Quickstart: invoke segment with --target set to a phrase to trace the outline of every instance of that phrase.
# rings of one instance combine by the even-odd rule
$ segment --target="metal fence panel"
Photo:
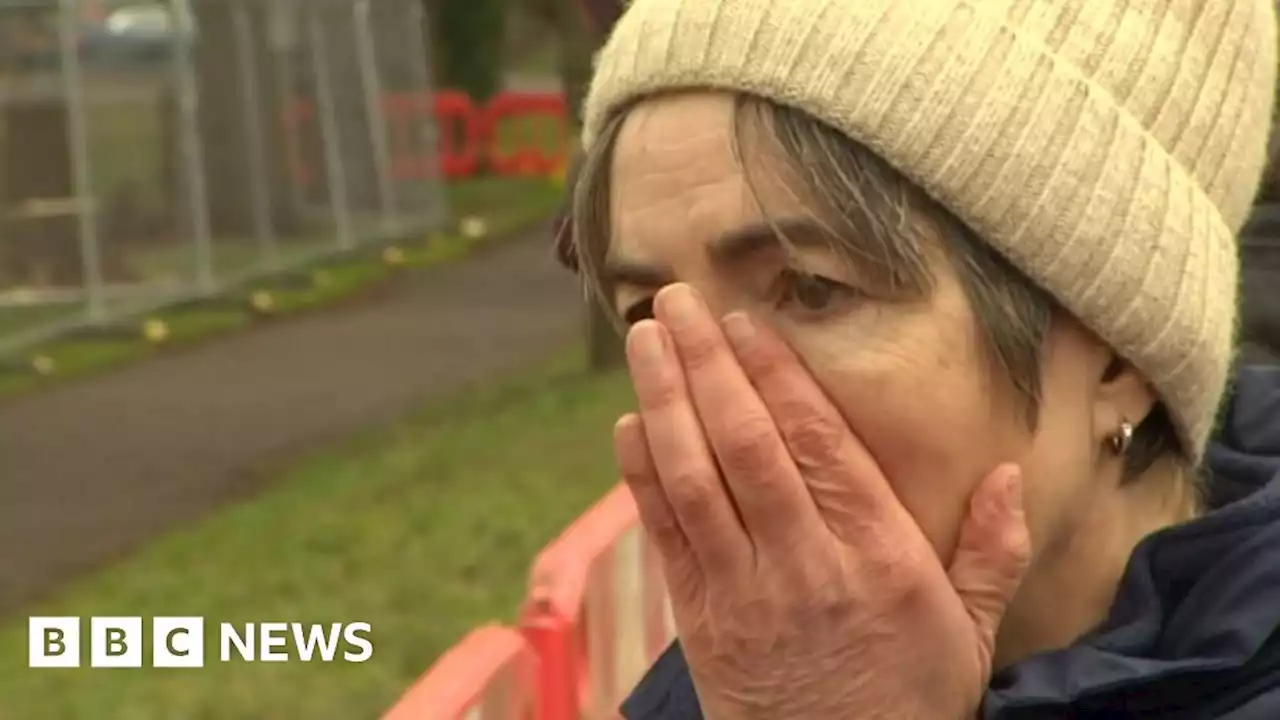
[[[0,5],[0,336],[0,354],[10,354],[71,328],[122,322],[171,302],[200,297],[365,244],[439,227],[447,214],[437,164],[430,74],[420,0],[174,0],[126,3],[114,11],[98,0],[12,0]]]
[[[96,253],[94,208],[87,205],[93,184],[87,161],[86,126],[77,53],[74,43],[64,43],[59,30],[66,24],[61,16],[74,11],[67,3],[33,2],[0,6],[0,106],[0,164],[0,213],[0,337],[32,338],[43,329],[83,321],[92,310],[102,312],[101,265]],[[73,102],[81,103],[74,113],[68,110]]]
[[[433,112],[434,85],[431,80],[434,74],[426,48],[427,26],[422,2],[411,3],[408,13],[400,12],[392,5],[364,0],[372,37],[372,62],[381,90],[382,111],[386,120],[385,140],[389,159],[390,190],[390,209],[397,222],[415,224],[443,221],[448,212],[441,182],[438,131]]]

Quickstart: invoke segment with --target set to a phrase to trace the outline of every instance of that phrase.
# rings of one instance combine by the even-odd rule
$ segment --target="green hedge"
[[[428,10],[432,23],[433,43],[438,74],[437,81],[439,87],[462,90],[478,101],[486,101],[501,88],[504,63],[505,32],[509,0],[428,0]]]

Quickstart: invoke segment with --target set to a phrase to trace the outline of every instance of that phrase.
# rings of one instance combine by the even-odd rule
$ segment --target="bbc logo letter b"
[[[29,668],[71,668],[78,667],[80,663],[80,619],[76,617],[29,617]]]
[[[137,668],[142,667],[143,626],[141,617],[92,617],[90,630],[91,667],[114,668]]]

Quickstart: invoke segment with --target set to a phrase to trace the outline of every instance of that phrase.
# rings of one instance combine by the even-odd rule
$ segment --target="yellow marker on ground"
[[[399,247],[391,246],[384,249],[382,253],[382,258],[385,264],[393,267],[403,265],[405,261],[405,255]]]
[[[484,237],[488,232],[488,227],[486,222],[483,218],[476,216],[469,216],[462,219],[460,223],[460,231],[464,238],[471,240],[477,240]]]
[[[270,292],[264,291],[255,291],[250,298],[250,304],[253,310],[260,314],[269,314],[275,310],[275,304],[274,299]]]
[[[143,335],[146,340],[153,344],[160,344],[164,342],[169,338],[170,330],[166,322],[159,318],[148,318],[143,325]]]
[[[47,355],[36,355],[31,360],[32,369],[38,374],[42,376],[48,376],[53,374],[56,370],[56,364],[54,360]]]

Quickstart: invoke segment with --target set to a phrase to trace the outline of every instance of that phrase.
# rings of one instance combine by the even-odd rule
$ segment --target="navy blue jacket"
[[[983,703],[982,720],[1044,720],[1050,718],[1153,718],[1187,720],[1280,720],[1280,539],[1280,367],[1257,367],[1241,369],[1218,436],[1209,451],[1211,512],[1192,522],[1159,532],[1140,542],[1130,561],[1107,620],[1097,630],[1066,649],[1033,656],[995,675]],[[702,716],[686,663],[678,644],[672,644],[621,708],[627,720],[700,720]]]

